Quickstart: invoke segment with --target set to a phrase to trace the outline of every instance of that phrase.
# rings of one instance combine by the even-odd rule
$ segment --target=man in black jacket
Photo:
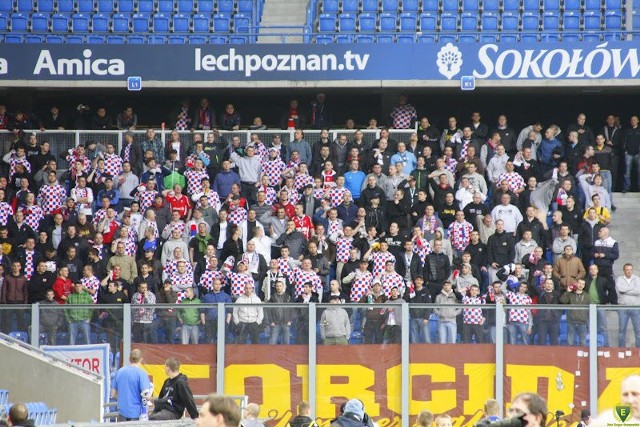
[[[400,253],[396,256],[396,272],[402,276],[406,283],[410,282],[414,277],[422,276],[423,270],[419,256],[413,252],[413,241],[409,240],[404,242],[404,252]]]
[[[429,321],[431,310],[424,308],[414,308],[410,305],[410,339],[411,343],[431,343],[430,325]],[[428,304],[432,303],[430,292],[424,285],[424,279],[420,276],[415,276],[413,280],[414,286],[414,296],[411,297],[409,292],[405,292],[404,298],[411,304]]]
[[[441,292],[443,282],[448,279],[451,273],[451,269],[448,256],[442,251],[442,241],[437,239],[434,243],[433,252],[427,256],[424,269],[424,276],[425,280],[428,284],[429,291],[431,295],[432,301]]]
[[[501,220],[496,220],[496,232],[489,238],[487,244],[487,263],[489,266],[489,271],[490,281],[495,281],[497,277],[496,274],[500,268],[510,263],[514,259],[515,253],[514,251],[515,241],[513,234],[507,233],[504,229],[504,222]]]
[[[606,304],[617,305],[618,296],[615,288],[615,284],[605,277],[599,276],[599,270],[597,265],[593,264],[589,266],[588,275],[584,278],[585,282],[584,292],[590,295],[590,304]],[[597,331],[603,338],[603,346],[609,346],[609,339],[606,318],[606,310],[600,307],[597,311]],[[595,293],[592,287],[595,286]]]
[[[165,381],[160,391],[159,398],[154,401],[154,412],[150,415],[149,420],[173,420],[182,418],[185,408],[192,419],[198,418],[198,411],[191,391],[189,386],[187,377],[179,372],[180,366],[180,362],[174,358],[168,358],[165,363],[165,372],[168,377]]]
[[[560,319],[562,315],[562,310],[556,310],[546,309],[548,310],[539,309],[535,319],[537,328],[538,340],[538,345],[546,345],[547,335],[549,338],[549,344],[557,347],[560,330]],[[550,278],[544,281],[543,289],[541,291],[535,286],[530,287],[533,291],[538,293],[538,304],[551,304],[555,305],[559,304],[560,293],[554,285],[554,281]]]

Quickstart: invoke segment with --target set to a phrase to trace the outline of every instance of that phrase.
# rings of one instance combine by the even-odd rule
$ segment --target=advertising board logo
[[[437,55],[438,72],[450,80],[455,76],[460,73],[463,62],[462,57],[462,52],[455,46],[451,43],[448,43],[440,49]]]
[[[626,405],[620,404],[616,406],[615,405],[614,415],[615,419],[620,422],[624,423],[628,420],[631,415],[631,409],[630,405]]]

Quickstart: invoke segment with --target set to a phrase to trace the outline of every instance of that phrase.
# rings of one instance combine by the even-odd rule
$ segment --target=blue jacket
[[[231,192],[231,186],[235,183],[240,184],[240,179],[238,175],[234,172],[230,170],[229,172],[220,171],[216,176],[213,184],[212,189],[217,192],[219,196],[221,201],[224,201]]]
[[[366,177],[363,171],[349,171],[344,174],[345,180],[345,186],[351,193],[354,200],[358,200],[360,198],[362,185]]]
[[[543,139],[537,150],[537,159],[542,163],[551,165],[556,165],[559,163],[553,158],[554,150],[563,157],[564,150],[561,142],[554,138],[550,140]]]
[[[301,163],[305,163],[310,165],[312,160],[312,154],[311,150],[310,145],[306,140],[303,139],[299,141],[294,140],[288,143],[287,150],[287,163],[291,157],[291,153],[294,151],[298,151],[300,158]]]
[[[211,308],[206,309],[206,320],[214,320],[218,318],[218,310],[217,303],[224,303],[231,304],[232,300],[228,294],[222,291],[217,293],[208,293],[202,297],[201,301],[205,304],[215,304],[215,306]]]
[[[358,206],[352,201],[348,208],[342,203],[338,205],[336,209],[338,214],[338,218],[342,219],[344,225],[351,224],[355,220],[357,216]]]

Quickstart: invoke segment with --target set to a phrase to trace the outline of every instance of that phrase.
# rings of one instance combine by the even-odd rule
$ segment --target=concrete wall
[[[14,403],[25,402],[45,402],[47,406],[58,410],[57,423],[65,423],[69,421],[81,422],[102,421],[102,382],[75,369],[54,361],[50,358],[29,350],[21,346],[0,340],[0,388],[9,389],[9,401]]]

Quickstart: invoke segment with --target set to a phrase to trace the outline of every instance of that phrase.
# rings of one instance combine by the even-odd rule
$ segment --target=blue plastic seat
[[[137,10],[136,8],[137,13],[152,13],[156,10],[154,8],[154,4],[153,0],[138,0],[137,3]]]
[[[191,44],[198,45],[202,45],[207,43],[207,37],[203,35],[189,35],[188,38],[188,43]]]
[[[334,40],[334,37],[331,35],[317,35],[315,38],[315,43],[318,44],[333,44]]]
[[[178,0],[178,2],[177,9],[179,13],[193,13],[195,9],[194,1],[192,0]]]
[[[228,15],[222,14],[216,14],[213,19],[214,31],[217,32],[229,32],[230,28],[230,19]]]
[[[166,37],[162,35],[156,34],[150,34],[147,38],[147,43],[150,44],[166,44]]]
[[[16,11],[19,12],[26,12],[31,13],[35,8],[33,2],[33,0],[17,0],[17,5],[16,3],[17,8]]]
[[[337,13],[339,10],[339,1],[337,0],[323,0],[322,3],[321,11],[324,13]]]
[[[168,16],[164,14],[160,13],[153,15],[152,19],[153,25],[153,29],[154,33],[168,33],[170,30],[170,21]]]
[[[107,37],[107,44],[125,44],[126,40],[126,37],[122,35],[110,35],[108,36]]]
[[[577,12],[570,11],[564,13],[563,20],[563,28],[565,31],[570,30],[580,30],[580,14]],[[566,37],[564,40],[566,41]]]
[[[584,26],[585,30],[600,30],[601,24],[601,17],[599,12],[589,11],[590,12],[585,12],[583,16],[584,20]]]
[[[58,0],[57,5],[57,12],[62,13],[71,13],[75,12],[75,8],[73,0]]]
[[[382,11],[386,12],[397,13],[399,9],[399,4],[398,0],[382,0]]]
[[[560,33],[556,32],[542,32],[540,35],[539,40],[543,42],[559,42],[561,39]],[[535,36],[532,34],[527,34],[528,37]],[[528,40],[522,40],[525,41],[530,41]],[[537,39],[537,35],[535,35]],[[523,37],[525,36],[524,34]]]
[[[502,16],[502,22],[501,26],[503,31],[517,31],[519,23],[519,18],[517,14],[513,13],[504,13]]]
[[[117,3],[117,12],[124,13],[133,13],[135,10],[134,5],[134,1],[132,0],[119,0]],[[99,8],[100,10],[100,5]]]
[[[77,13],[71,16],[71,28],[73,32],[89,32],[90,15],[81,13]]]
[[[209,44],[225,44],[228,42],[228,38],[225,36],[216,35],[214,36],[210,36],[209,39]]]
[[[173,13],[175,10],[175,5],[173,0],[159,0],[157,4],[157,11],[161,13]]]
[[[31,30],[34,32],[45,32],[49,30],[49,14],[45,13],[33,13],[31,16]]]
[[[522,27],[523,31],[539,31],[539,16],[537,13],[529,12],[524,12],[522,15]]]
[[[169,35],[168,40],[168,44],[186,44],[187,42],[187,37],[183,35]]]
[[[54,0],[39,0],[37,3],[37,10],[38,12],[42,12],[53,13],[55,9],[55,7]]]
[[[620,30],[622,27],[622,14],[618,11],[607,11],[605,15],[604,21],[605,25],[605,29],[610,30]]]
[[[478,12],[480,8],[479,1],[480,0],[463,0],[462,7],[463,11],[470,12]]]
[[[9,331],[9,336],[17,340],[27,343],[29,342],[29,337],[27,332],[19,331],[11,331],[10,333]]]
[[[106,37],[101,35],[91,34],[87,36],[86,41],[89,44],[102,44],[106,43]],[[60,344],[59,340],[57,344]]]
[[[335,42],[339,44],[350,44],[354,42],[354,36],[350,34],[337,34],[335,38]]]
[[[373,35],[365,34],[358,34],[355,39],[356,43],[363,44],[373,44],[375,40]]]
[[[540,1],[538,0],[523,0],[523,11],[526,12],[539,12],[540,10]]]
[[[131,35],[127,37],[127,43],[130,44],[146,44],[147,40],[146,36],[140,35]]]
[[[560,17],[557,12],[546,12],[543,14],[542,25],[544,31],[556,31],[560,29]]]
[[[464,43],[473,43],[477,42],[477,36],[474,34],[460,34],[458,38],[458,41]]]
[[[356,29],[356,15],[352,13],[342,13],[338,15],[339,27],[340,32],[354,32]]]
[[[396,31],[397,27],[397,14],[388,12],[383,12],[379,14],[380,27],[380,31],[387,32],[391,32]]]
[[[480,42],[483,43],[494,43],[498,42],[498,35],[486,34],[481,34],[480,37]]]
[[[585,0],[584,3],[584,7],[585,11],[590,11],[597,12],[601,10],[602,8],[602,1],[600,0]]]
[[[445,35],[439,35],[438,38],[438,42],[441,43],[456,43],[457,41],[457,36],[455,35],[443,34]]]
[[[458,15],[451,13],[442,13],[440,17],[440,29],[443,31],[456,31],[458,26]]]
[[[52,15],[51,22],[51,27],[53,32],[69,32],[69,20],[68,15],[59,13],[57,13]]]
[[[233,34],[229,36],[228,43],[231,44],[247,44],[248,40],[247,36]]]
[[[342,3],[341,12],[346,13],[354,13],[358,12],[359,8],[359,0],[342,0]]]
[[[209,15],[203,14],[195,14],[192,19],[193,19],[193,31],[196,32],[206,33],[210,31],[210,27],[211,21]]]
[[[588,33],[583,33],[583,41],[592,43],[599,42],[601,41],[601,37],[599,33],[591,32],[586,32]]]
[[[608,11],[615,11],[620,12],[622,8],[622,0],[605,0],[605,9]],[[638,8],[637,4],[634,4],[635,8]]]
[[[110,16],[107,14],[103,14],[99,13],[97,14],[93,14],[91,20],[92,18],[92,24],[91,26],[92,32],[108,32],[110,28]]]
[[[237,2],[238,8],[238,13],[252,14],[253,10],[253,4],[251,0],[240,0]]]
[[[185,14],[179,13],[173,15],[172,20],[172,24],[173,32],[186,32],[190,31],[190,16]]]
[[[520,1],[518,0],[504,0],[503,3],[502,9],[506,12],[518,12],[520,8]]]
[[[404,12],[399,15],[399,21],[400,31],[409,31],[414,32],[417,28],[417,17],[416,13],[412,12]]]
[[[423,4],[422,11],[425,12],[429,12],[438,13],[439,11],[439,4],[438,0],[423,0]]]
[[[497,0],[483,0],[482,3],[482,8],[483,12],[489,12],[498,13],[499,11],[499,1]]]
[[[457,12],[459,7],[459,3],[458,0],[442,0],[442,11],[445,12]]]
[[[559,12],[560,8],[560,0],[543,0],[543,8],[545,12],[550,11],[552,11]]]
[[[102,13],[113,13],[114,11],[114,5],[113,0],[98,0],[97,5],[97,12]]]
[[[13,0],[0,0],[0,12],[13,12],[14,10],[14,5]]]
[[[369,13],[361,13],[358,18],[359,28],[360,32],[371,32],[376,30],[376,15]]]
[[[437,15],[430,13],[424,13],[420,14],[420,28],[422,32],[432,31],[436,31],[437,27]]]
[[[71,34],[66,36],[65,41],[68,44],[84,44],[85,42],[85,38],[83,35],[77,34]]]
[[[129,32],[130,26],[130,15],[126,14],[122,14],[118,13],[113,15],[112,20],[112,32]]]
[[[10,44],[20,44],[24,43],[24,35],[15,33],[9,33],[5,35],[5,43]]]
[[[562,41],[567,42],[579,42],[580,40],[580,35],[577,33],[568,33],[564,32],[562,35]]]
[[[212,0],[201,0],[203,1],[198,1],[198,12],[203,14],[207,13],[211,14],[214,10],[214,1]]]
[[[419,1],[417,0],[403,0],[402,3],[402,12],[416,12],[416,14],[419,10]]]
[[[476,13],[466,12],[461,14],[460,23],[461,21],[461,31],[477,31],[478,27],[478,16]]]
[[[29,18],[28,14],[22,13],[13,13],[11,16],[11,28],[13,32],[24,32],[28,31],[29,27]]]
[[[143,13],[137,13],[132,15],[132,29],[134,33],[149,33],[151,25],[150,20],[150,15]]]
[[[481,27],[483,31],[497,31],[498,29],[498,15],[493,13],[483,13],[482,16],[481,23]]]
[[[318,19],[319,23],[319,32],[334,32],[336,29],[336,16],[337,15],[333,14],[324,13],[319,15]],[[215,24],[215,17],[214,19],[214,26]]]
[[[94,12],[95,9],[94,4],[92,0],[79,0],[77,4],[77,11],[81,13],[90,13]]]
[[[377,43],[394,43],[395,39],[396,38],[392,35],[378,35],[377,38]]]
[[[564,3],[564,10],[567,11],[580,11],[581,9],[581,1],[579,0],[565,0]]]
[[[415,35],[413,34],[406,33],[404,34],[398,34],[396,37],[396,42],[398,43],[413,44],[415,41]]]
[[[218,0],[217,5],[217,12],[220,13],[233,13],[234,9],[234,5],[233,0]]]
[[[365,12],[375,12],[377,13],[379,8],[378,4],[378,0],[362,0],[362,11]]]
[[[233,16],[234,26],[234,33],[249,33],[251,25],[251,19],[249,15],[248,15],[238,13]]]

